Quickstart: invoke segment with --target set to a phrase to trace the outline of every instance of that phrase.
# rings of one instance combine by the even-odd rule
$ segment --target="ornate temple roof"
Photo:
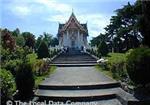
[[[61,24],[59,23],[58,31],[58,35],[59,35],[63,32],[64,32],[69,28],[67,27],[71,27],[70,26],[73,22],[82,32],[86,33],[87,36],[88,34],[87,23],[83,24],[80,24],[73,12],[72,13],[69,19],[65,24]]]

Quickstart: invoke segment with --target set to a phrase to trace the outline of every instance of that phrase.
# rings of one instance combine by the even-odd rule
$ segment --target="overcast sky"
[[[112,15],[115,15],[115,10],[122,7],[123,5],[127,4],[128,1],[133,4],[136,0],[2,0],[1,3],[1,17],[1,28],[8,28],[9,30],[13,30],[17,28],[19,28],[21,32],[28,31],[38,36],[45,32],[49,33],[55,36],[56,36],[58,29],[58,23],[65,23],[69,18],[72,12],[73,11],[80,23],[85,23],[87,22],[90,38],[94,37],[104,32],[104,27],[109,24],[109,20]]]

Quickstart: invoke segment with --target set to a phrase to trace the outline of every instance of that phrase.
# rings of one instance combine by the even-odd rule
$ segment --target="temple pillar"
[[[66,33],[67,35],[67,41],[69,38],[69,34],[68,29]]]
[[[78,30],[77,35],[78,43],[78,47],[80,50],[80,31]]]
[[[70,43],[69,40],[69,33],[67,29],[66,34],[66,42],[68,46],[67,46],[68,48]]]

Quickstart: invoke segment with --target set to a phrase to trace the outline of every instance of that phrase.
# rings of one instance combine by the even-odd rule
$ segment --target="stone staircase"
[[[51,65],[53,65],[58,66],[55,73],[46,78],[41,84],[39,84],[38,88],[35,93],[35,97],[38,99],[36,101],[41,102],[46,101],[48,105],[50,100],[51,101],[55,102],[61,102],[65,103],[62,105],[141,105],[136,103],[139,101],[131,95],[120,88],[120,83],[102,74],[95,70],[94,66],[96,65],[96,60],[88,54],[79,52],[80,51],[72,51],[68,53],[63,53],[54,59]],[[70,102],[69,104],[66,102]],[[52,105],[55,103],[51,104]],[[59,105],[58,103],[56,104]]]
[[[52,65],[55,65],[60,67],[61,66],[67,66],[65,67],[70,66],[92,66],[96,65],[97,62],[96,61],[93,57],[86,53],[81,52],[77,50],[72,50],[66,53],[63,53],[53,60]]]

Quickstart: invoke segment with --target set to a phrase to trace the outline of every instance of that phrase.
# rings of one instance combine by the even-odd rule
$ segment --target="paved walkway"
[[[84,53],[80,53],[76,50],[75,52],[67,54],[62,54],[53,61],[53,65],[57,65],[56,71],[48,77],[40,84],[39,85],[39,89],[35,92],[35,96],[38,97],[39,102],[40,101],[47,100],[60,101],[65,102],[69,100],[73,101],[74,102],[96,102],[98,103],[94,105],[127,105],[128,100],[133,101],[138,101],[130,94],[129,94],[120,88],[120,84],[116,81],[107,76],[95,69],[96,60],[92,57],[89,55]],[[89,103],[85,104],[83,105],[89,105]],[[77,104],[70,104],[73,105],[79,105]],[[137,105],[135,104],[134,104],[132,105]]]
[[[51,84],[56,85],[83,85],[94,84],[108,82],[115,82],[115,80],[113,80],[110,78],[109,78],[97,70],[96,71],[95,67],[57,67],[57,68],[54,74],[51,75],[47,78],[46,79],[42,84],[53,85]]]

